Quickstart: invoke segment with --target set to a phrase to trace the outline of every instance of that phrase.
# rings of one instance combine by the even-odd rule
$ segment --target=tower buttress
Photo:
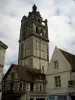
[[[40,69],[40,68],[44,70],[45,73],[46,71],[46,69],[48,65],[49,61],[49,49],[48,45],[49,41],[48,36],[48,30],[47,19],[43,20],[43,19],[40,14],[41,13],[37,11],[37,8],[35,4],[34,4],[32,8],[32,12],[29,12],[29,13],[27,17],[25,16],[22,17],[21,24],[20,34],[19,45],[19,51],[18,64],[24,66],[28,66],[34,68]]]

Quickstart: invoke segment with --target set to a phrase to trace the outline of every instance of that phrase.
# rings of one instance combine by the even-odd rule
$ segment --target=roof
[[[72,68],[72,71],[75,71],[75,55],[72,54],[63,50],[59,49],[64,56],[70,64]]]
[[[5,75],[4,74],[3,80],[6,78],[10,71],[11,71],[12,67],[15,68],[17,73],[19,77],[19,79],[22,79],[23,80],[32,82],[35,81],[35,75],[41,75],[45,76],[45,74],[41,73],[41,71],[40,70],[31,68],[27,66],[27,67],[14,64],[12,64]]]
[[[8,46],[4,44],[4,43],[0,41],[0,47],[4,48],[2,49],[7,49],[8,47]]]

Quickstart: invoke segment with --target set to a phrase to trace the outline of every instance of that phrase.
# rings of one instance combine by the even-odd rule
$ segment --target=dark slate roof
[[[8,46],[4,44],[4,43],[0,41],[0,47],[4,48],[2,49],[7,49],[8,47]]]
[[[28,82],[32,82],[35,81],[35,75],[41,75],[45,76],[45,74],[41,73],[41,71],[40,70],[31,68],[27,66],[27,67],[14,64],[12,64],[10,68],[8,70],[6,74],[4,75],[3,80],[4,80],[11,70],[13,66],[13,68],[15,68],[17,73],[19,77],[19,79],[24,80]]]
[[[72,71],[75,71],[75,55],[74,55],[63,50],[59,49],[64,56],[70,64],[72,68]]]

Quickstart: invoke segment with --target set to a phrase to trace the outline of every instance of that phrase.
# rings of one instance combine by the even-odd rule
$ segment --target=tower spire
[[[32,9],[35,13],[37,10],[37,8],[35,4],[34,4],[32,8]]]

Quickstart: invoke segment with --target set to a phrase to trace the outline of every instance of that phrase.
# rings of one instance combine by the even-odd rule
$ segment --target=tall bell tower
[[[42,69],[42,71],[46,72],[49,61],[49,51],[48,42],[49,44],[48,36],[48,32],[47,19],[43,20],[43,19],[40,14],[41,13],[37,11],[37,8],[35,4],[34,4],[32,8],[32,12],[29,12],[28,16],[27,17],[25,16],[24,15],[21,21],[20,37],[19,42],[19,53],[18,64],[23,66],[27,66],[38,69]]]

